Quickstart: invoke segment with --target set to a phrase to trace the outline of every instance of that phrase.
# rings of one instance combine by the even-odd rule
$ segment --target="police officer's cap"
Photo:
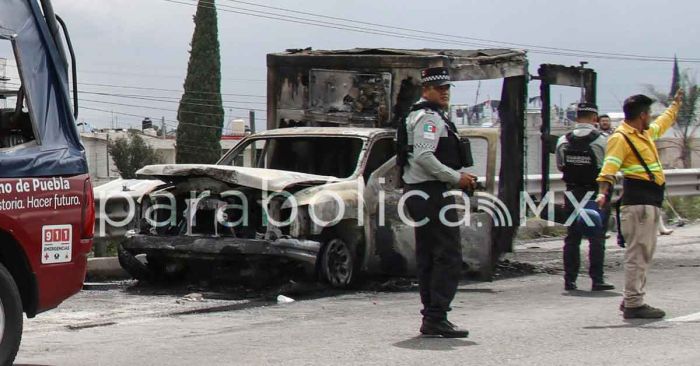
[[[451,84],[451,78],[449,73],[449,69],[444,67],[435,67],[422,70],[421,74],[422,82],[423,86],[442,86]]]
[[[579,103],[577,106],[577,112],[583,112],[598,113],[598,106],[592,103],[584,102],[583,103]]]

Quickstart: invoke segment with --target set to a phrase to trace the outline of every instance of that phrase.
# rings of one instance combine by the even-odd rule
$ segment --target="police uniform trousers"
[[[447,227],[444,222],[456,223],[459,219],[456,209],[446,210],[444,215],[445,221],[440,220],[440,210],[447,205],[455,204],[454,196],[443,197],[444,193],[450,190],[446,184],[438,181],[432,181],[416,184],[406,185],[405,192],[416,191],[424,192],[428,195],[427,199],[417,196],[412,196],[406,200],[407,210],[414,222],[419,223],[425,219],[429,220],[426,224],[415,228],[415,244],[419,290],[423,308],[421,312],[425,318],[438,321],[446,318],[447,312],[451,310],[450,304],[456,293],[459,280],[461,276],[462,259],[459,227]]]
[[[564,260],[565,282],[575,282],[578,276],[581,263],[580,245],[583,237],[581,233],[575,229],[575,225],[568,225],[563,252],[564,252]],[[605,248],[605,229],[599,235],[588,239],[589,243],[589,275],[594,283],[600,283],[604,282],[604,272],[603,268],[604,264]],[[596,196],[597,190],[586,188],[573,188],[569,190],[579,203],[589,190],[594,192],[589,200],[594,200]],[[567,212],[573,212],[573,205],[567,198],[566,202],[567,208]],[[608,214],[604,224],[606,229],[610,214]]]

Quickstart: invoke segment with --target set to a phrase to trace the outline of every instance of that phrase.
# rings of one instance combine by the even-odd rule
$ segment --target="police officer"
[[[461,273],[462,259],[459,227],[445,225],[458,222],[456,209],[447,210],[441,214],[441,208],[455,203],[454,197],[445,194],[455,187],[465,190],[475,190],[476,176],[458,172],[465,164],[465,153],[461,147],[456,128],[446,114],[449,108],[451,79],[447,68],[439,67],[422,70],[422,97],[412,108],[404,123],[409,149],[402,177],[405,184],[407,210],[416,225],[415,230],[417,273],[421,300],[423,305],[421,333],[425,335],[437,335],[445,337],[468,337],[468,331],[461,329],[447,320],[447,314],[456,292]]]
[[[607,138],[596,129],[598,109],[594,104],[586,103],[579,103],[577,110],[577,118],[574,130],[559,138],[556,149],[556,160],[558,169],[563,172],[563,179],[569,192],[575,197],[578,202],[582,202],[587,193],[592,192],[589,198],[592,202],[596,196],[598,185],[596,181],[604,160]],[[565,291],[577,290],[576,282],[580,265],[580,245],[583,235],[580,229],[574,225],[570,225],[567,229],[564,248]],[[604,282],[603,272],[605,241],[605,232],[604,227],[589,238],[589,274],[592,280],[592,291],[613,290],[614,286]],[[566,202],[569,212],[573,211],[573,205],[568,198]]]

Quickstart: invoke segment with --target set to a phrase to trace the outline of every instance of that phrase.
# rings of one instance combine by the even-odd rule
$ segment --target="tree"
[[[669,140],[669,143],[679,149],[681,154],[678,160],[681,161],[683,168],[692,168],[692,155],[694,151],[700,150],[700,146],[695,144],[696,134],[700,128],[700,121],[698,120],[697,109],[699,93],[699,89],[696,80],[692,77],[688,71],[680,72],[679,69],[677,59],[675,59],[674,64],[670,96],[658,91],[652,86],[647,86],[650,92],[657,100],[661,104],[668,107],[672,101],[673,97],[678,89],[684,88],[685,94],[681,108],[678,114],[677,121],[672,130],[674,138]]]
[[[681,77],[678,63],[677,56],[674,55],[674,62],[672,80],[671,85],[671,89],[669,94],[669,98],[673,98],[676,92],[680,89]]]
[[[192,40],[188,70],[184,85],[184,92],[178,110],[178,119],[179,123],[177,131],[176,157],[177,163],[192,163],[209,164],[214,163],[221,157],[221,148],[220,141],[222,133],[224,112],[222,105],[221,92],[220,52],[218,37],[217,14],[214,0],[200,0],[194,18],[195,28]]]
[[[159,164],[163,161],[156,151],[144,141],[139,130],[129,130],[129,137],[124,137],[108,142],[108,146],[110,154],[122,178],[127,179],[135,179],[137,170],[147,165]]]

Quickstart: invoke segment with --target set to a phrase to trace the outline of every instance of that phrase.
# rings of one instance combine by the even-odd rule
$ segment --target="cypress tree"
[[[671,90],[668,96],[672,99],[681,86],[680,84],[681,82],[681,77],[678,63],[677,56],[674,55],[674,62],[672,79],[671,86]]]
[[[187,74],[184,85],[184,92],[178,110],[178,121],[176,153],[176,159],[178,163],[189,164],[213,164],[221,157],[221,148],[220,141],[222,133],[224,111],[222,106],[221,89],[220,53],[218,37],[217,14],[214,0],[200,0],[194,17],[195,29],[193,35]]]

